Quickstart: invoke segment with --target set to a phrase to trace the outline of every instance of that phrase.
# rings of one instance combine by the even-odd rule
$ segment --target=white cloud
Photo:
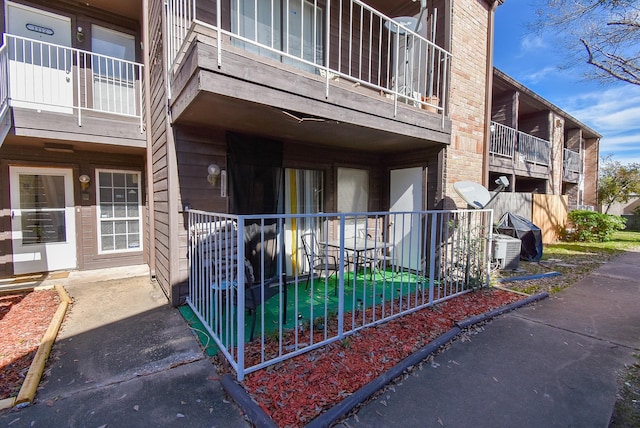
[[[624,163],[635,162],[640,162],[640,87],[626,84],[610,88],[600,88],[566,98],[562,101],[563,109],[579,120],[603,135],[600,145],[600,154],[605,155],[612,155],[615,159]]]
[[[530,85],[546,80],[544,79],[549,79],[552,74],[557,72],[557,67],[553,66],[547,66],[539,70],[526,74],[521,77],[521,81],[526,85]]]
[[[602,134],[628,132],[634,130],[640,131],[640,87],[629,85],[608,89],[597,90],[584,93],[562,100],[562,108],[581,121],[588,124]]]
[[[546,43],[542,37],[535,35],[531,35],[527,34],[522,38],[521,43],[521,50],[525,52],[537,51],[546,47]]]

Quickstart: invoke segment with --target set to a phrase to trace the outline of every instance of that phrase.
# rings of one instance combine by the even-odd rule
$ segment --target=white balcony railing
[[[142,64],[76,49],[11,35],[5,33],[0,51],[0,75],[2,79],[0,86],[0,107],[7,105],[76,115],[80,127],[84,112],[91,111],[130,117],[138,120],[141,132],[143,132],[142,97]]]
[[[222,17],[221,0],[215,0],[198,4],[198,0],[166,0],[168,59],[172,70],[176,69],[186,49],[186,44],[196,24],[208,27],[217,32],[219,42],[227,35],[232,44],[324,77],[328,98],[332,80],[344,79],[357,85],[369,88],[393,101],[395,115],[400,102],[440,113],[444,119],[447,102],[447,80],[451,54],[434,43],[437,17],[435,12],[418,26],[416,33],[401,23],[383,14],[358,0],[333,0],[323,1],[283,0],[259,2],[244,0],[231,0],[230,17]],[[222,65],[222,43],[217,43],[218,65]],[[297,9],[295,13],[282,13],[282,8]]]
[[[527,163],[535,165],[550,166],[551,143],[546,140],[533,136],[496,122],[491,122],[491,131],[490,154],[496,156],[512,159],[515,163],[515,157]]]
[[[491,122],[491,135],[490,152],[491,154],[513,159],[515,152],[517,137],[517,130],[513,128],[495,122]]]
[[[187,302],[236,372],[239,380],[249,373],[346,337],[367,327],[382,323],[489,284],[489,267],[493,210],[475,210],[288,215],[236,215],[211,213],[193,210],[188,212],[189,248],[189,293]]]

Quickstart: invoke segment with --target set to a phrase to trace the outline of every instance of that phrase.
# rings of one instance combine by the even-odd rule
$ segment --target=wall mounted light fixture
[[[81,43],[83,43],[85,39],[85,36],[83,28],[80,26],[78,26],[77,29],[76,37],[78,42]]]
[[[210,164],[208,167],[208,174],[207,179],[209,183],[210,183],[212,187],[216,187],[215,186],[219,177],[221,173],[221,171],[220,167],[216,164]]]
[[[79,180],[81,184],[81,189],[85,192],[88,188],[91,180],[89,176],[85,174],[79,176]]]

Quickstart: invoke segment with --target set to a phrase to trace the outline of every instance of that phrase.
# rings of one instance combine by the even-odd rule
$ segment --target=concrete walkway
[[[448,349],[389,387],[375,399],[360,407],[357,413],[336,425],[354,427],[607,427],[610,419],[621,374],[640,348],[640,252],[629,252],[600,268],[577,284],[550,298],[507,314],[458,338]],[[115,278],[115,272],[105,271],[100,279],[80,272],[62,281],[74,302],[60,332],[50,360],[49,369],[32,406],[0,415],[0,426],[23,427],[249,427],[240,409],[224,393],[214,366],[204,357],[193,335],[177,311],[169,306],[161,290],[149,281],[147,272],[125,271],[122,278]]]
[[[454,427],[537,427],[608,427],[621,375],[625,372],[625,364],[634,363],[633,353],[640,349],[640,252],[629,252],[602,266],[580,282],[550,298],[500,317],[485,326],[478,332],[472,332],[454,342],[451,347],[388,389],[376,399],[361,407],[357,413],[342,424],[351,427]]]
[[[228,400],[221,387],[215,367],[203,355],[199,345],[177,310],[169,306],[165,296],[158,286],[150,283],[147,269],[134,267],[127,269],[104,270],[97,272],[72,272],[68,279],[54,281],[63,284],[74,301],[59,333],[50,357],[48,367],[33,405],[0,416],[0,426],[23,427],[238,427],[248,426],[239,408]]]

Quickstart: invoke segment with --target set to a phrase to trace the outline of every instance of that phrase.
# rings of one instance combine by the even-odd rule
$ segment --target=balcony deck
[[[0,47],[0,76],[2,80],[0,87],[0,99],[5,117],[0,142],[17,137],[33,140],[48,140],[81,144],[106,144],[126,149],[138,149],[146,147],[146,139],[142,117],[142,64],[8,34],[3,34],[3,43]]]
[[[167,10],[167,31],[169,35],[171,103],[173,123],[204,126],[221,123],[228,129],[339,147],[383,152],[412,149],[450,142],[451,122],[447,115],[447,80],[450,55],[431,41],[399,24],[362,2],[355,0],[327,3],[323,13],[324,24],[313,26],[313,36],[305,34],[305,54],[288,51],[288,47],[274,46],[274,40],[261,40],[270,33],[263,27],[258,40],[251,30],[234,28],[237,19],[251,19],[249,15],[229,20],[233,11],[215,8],[216,2],[203,3],[192,0],[172,0]],[[426,19],[424,27],[432,24]]]
[[[294,67],[251,54],[229,44],[223,44],[222,55],[223,67],[218,68],[216,57],[217,46],[211,44],[210,29],[197,26],[197,32],[173,80],[172,113],[175,124],[210,125],[213,118],[231,129],[277,137],[286,129],[288,137],[303,142],[325,144],[327,132],[332,136],[331,144],[345,148],[361,148],[375,143],[376,151],[399,150],[450,142],[451,122],[440,115],[402,103],[398,104],[397,113],[394,118],[393,100],[377,92],[342,79],[330,82],[331,89],[327,98],[324,77],[304,72]]]
[[[491,129],[492,129],[489,162],[489,166],[492,172],[542,179],[548,179],[551,172],[551,164],[550,159],[551,147],[550,142],[525,133],[498,123],[492,122]]]

